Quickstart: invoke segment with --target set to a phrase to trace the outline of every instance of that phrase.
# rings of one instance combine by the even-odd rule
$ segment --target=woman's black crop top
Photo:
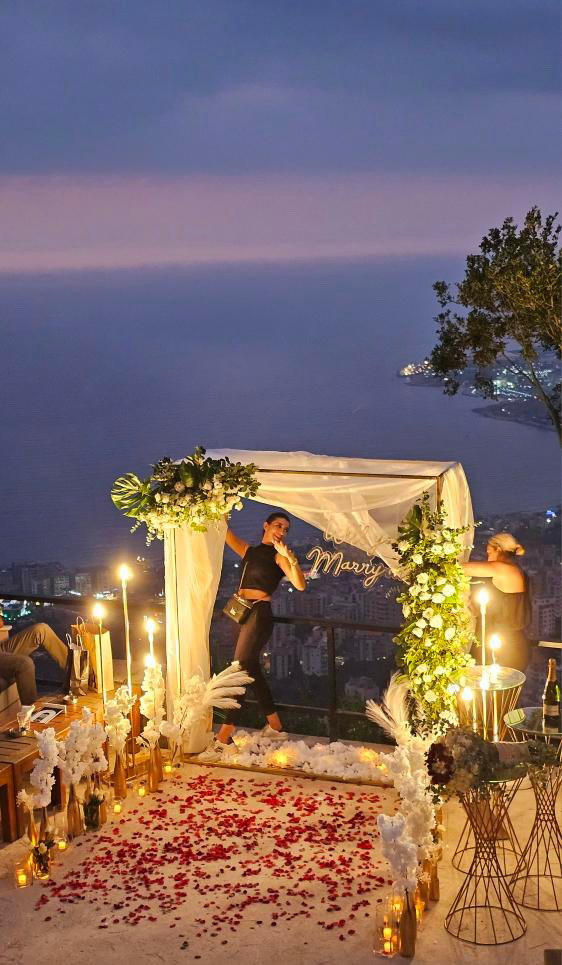
[[[257,546],[250,546],[246,552],[242,561],[243,575],[240,588],[261,590],[269,595],[274,592],[285,575],[282,569],[275,561],[276,551],[274,545],[262,543]]]

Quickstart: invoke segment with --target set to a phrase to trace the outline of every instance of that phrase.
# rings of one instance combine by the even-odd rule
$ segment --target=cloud
[[[4,172],[109,171],[230,171],[326,169],[377,169],[409,162],[443,168],[488,162],[511,169],[528,164],[532,144],[542,167],[554,164],[551,131],[552,99],[558,89],[557,6],[549,0],[473,0],[469,5],[442,0],[391,2],[324,0],[208,0],[204,4],[179,0],[125,0],[78,4],[71,0],[28,0],[22,4],[3,4],[0,13],[0,125],[11,135],[4,138],[0,167]],[[485,140],[478,152],[480,124]]]
[[[551,210],[557,198],[557,181],[544,178],[539,187],[524,179],[512,177],[451,177],[396,175],[301,175],[143,177],[0,177],[0,205],[4,222],[0,249],[0,271],[5,273],[42,272],[150,266],[242,263],[465,253],[476,246],[485,232],[509,215],[519,218],[535,202]]]

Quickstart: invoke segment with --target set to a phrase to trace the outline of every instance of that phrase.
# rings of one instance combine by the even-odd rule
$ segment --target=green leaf
[[[111,490],[111,498],[116,507],[129,517],[136,517],[143,506],[146,496],[145,485],[135,473],[128,473],[116,479]]]

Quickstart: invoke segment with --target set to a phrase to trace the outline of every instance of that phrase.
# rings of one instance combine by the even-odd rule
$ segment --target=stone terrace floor
[[[90,965],[105,963],[210,963],[214,965],[278,965],[299,961],[306,965],[335,965],[345,958],[356,965],[373,961],[372,940],[376,902],[387,890],[387,873],[377,845],[376,815],[394,812],[395,792],[386,789],[188,764],[157,794],[140,801],[129,795],[120,817],[111,818],[101,831],[78,839],[54,868],[52,882],[23,891],[13,889],[10,873],[24,842],[0,848],[1,962],[50,965],[67,959]],[[456,941],[444,931],[443,920],[463,877],[450,864],[463,819],[458,805],[447,805],[444,861],[440,862],[441,900],[425,918],[419,935],[415,960],[419,965],[449,963],[503,963],[509,955],[510,965],[540,965],[544,949],[562,946],[562,915],[525,911],[528,929],[522,940],[499,948],[482,948]],[[514,823],[523,838],[532,820],[532,791],[520,791],[512,809]]]

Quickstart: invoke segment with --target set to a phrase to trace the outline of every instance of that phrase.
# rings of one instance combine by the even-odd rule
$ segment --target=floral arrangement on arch
[[[147,528],[147,544],[155,538],[162,539],[166,530],[187,523],[194,531],[205,532],[209,524],[220,520],[234,509],[241,510],[243,506],[242,499],[255,496],[260,485],[255,477],[256,465],[233,463],[227,458],[213,459],[205,456],[206,450],[199,445],[190,456],[176,462],[167,457],[155,464],[151,475],[143,480],[131,472],[115,480],[111,492],[112,501],[124,514],[136,520],[132,532],[144,523]]]
[[[409,679],[412,696],[419,702],[422,714],[429,721],[440,724],[445,729],[458,723],[455,701],[458,677],[464,668],[475,663],[469,652],[473,639],[472,623],[465,603],[468,592],[468,580],[458,560],[464,548],[462,538],[467,528],[451,528],[446,525],[444,511],[431,511],[427,492],[419,504],[415,505],[399,528],[399,539],[393,546],[400,556],[401,576],[409,586],[396,598],[402,605],[405,622],[394,642],[398,644],[397,665]]]

